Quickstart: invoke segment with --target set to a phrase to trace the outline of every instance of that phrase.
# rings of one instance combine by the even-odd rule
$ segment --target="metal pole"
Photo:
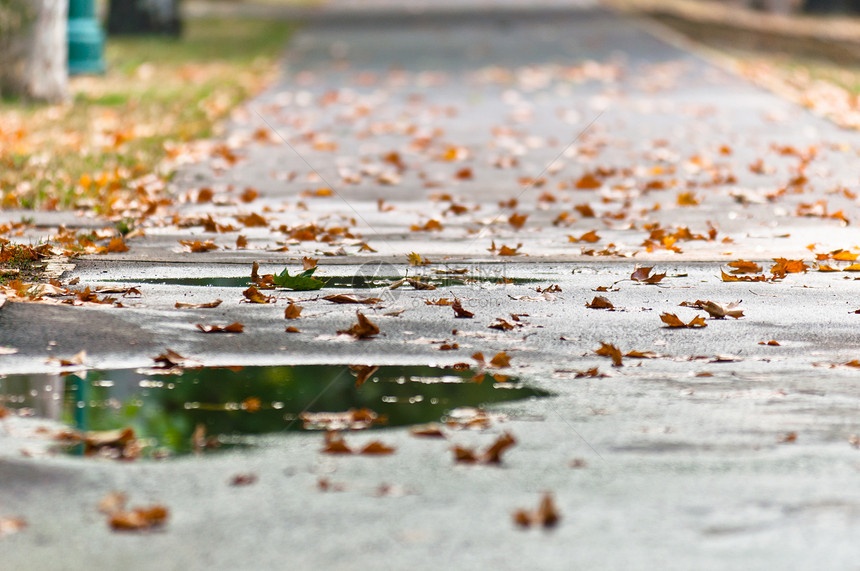
[[[96,11],[95,0],[69,0],[68,40],[69,44],[69,74],[97,74],[105,72],[105,65],[103,56],[104,46],[104,34],[96,17]]]

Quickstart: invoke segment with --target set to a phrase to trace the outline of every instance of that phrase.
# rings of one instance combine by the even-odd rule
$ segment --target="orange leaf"
[[[499,352],[490,360],[489,365],[493,367],[500,368],[510,367],[510,357],[504,352]]]
[[[619,367],[623,365],[622,360],[622,352],[614,345],[601,342],[601,347],[594,352],[598,355],[610,357],[615,367]]]

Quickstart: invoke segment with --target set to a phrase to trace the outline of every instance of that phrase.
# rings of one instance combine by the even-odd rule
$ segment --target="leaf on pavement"
[[[180,240],[179,242],[186,247],[187,251],[194,253],[201,253],[216,249],[219,247],[211,240],[207,240],[205,243],[198,240],[190,241],[192,240]]]
[[[661,281],[667,275],[664,273],[651,275],[652,267],[640,267],[635,269],[630,278],[631,280],[643,283],[651,284],[655,284]]]
[[[160,527],[166,524],[169,514],[168,509],[162,505],[156,504],[146,507],[140,507],[129,510],[122,510],[114,512],[109,515],[108,523],[113,531],[142,531]]]
[[[382,301],[382,299],[373,297],[359,298],[353,295],[345,294],[326,295],[321,299],[338,304],[365,304],[369,305],[378,303]]]
[[[700,328],[707,327],[707,324],[702,316],[697,316],[689,322],[685,323],[672,313],[663,313],[660,317],[663,322],[670,328]]]
[[[490,367],[501,368],[505,368],[510,366],[510,357],[504,352],[499,352],[490,360],[489,365]]]
[[[465,309],[461,304],[460,300],[455,298],[451,306],[455,314],[455,318],[470,318],[474,317],[474,313]]]
[[[740,302],[736,302],[725,305],[718,304],[711,301],[696,300],[695,302],[682,302],[680,306],[691,307],[706,311],[712,317],[716,319],[723,319],[727,317],[738,319],[744,315],[743,310],[736,309]]]
[[[245,298],[243,301],[249,303],[264,304],[276,302],[274,296],[268,296],[261,293],[256,287],[252,285],[242,292]]]
[[[361,339],[370,338],[380,333],[379,327],[359,311],[356,311],[357,323],[353,324],[348,330],[339,330],[337,334],[348,334],[353,336],[357,339]]]
[[[193,309],[214,308],[218,307],[223,301],[219,299],[212,302],[194,304],[194,303],[175,302],[174,307],[178,309]]]
[[[555,505],[551,494],[545,493],[542,498],[538,508],[534,510],[519,509],[514,512],[513,516],[513,520],[516,525],[523,528],[536,527],[551,528],[558,524],[560,519],[560,515]]]
[[[601,342],[601,347],[594,351],[597,355],[610,357],[615,367],[619,367],[623,365],[621,351],[614,345]]]
[[[587,308],[596,309],[614,309],[614,305],[605,297],[601,296],[595,296],[592,301],[587,303],[586,306]]]
[[[502,456],[505,451],[516,444],[516,439],[508,432],[504,432],[497,440],[481,453],[477,453],[472,449],[457,445],[453,449],[455,458],[455,462],[459,463],[476,464],[474,463],[487,464],[500,464],[502,460]]]
[[[202,333],[243,333],[244,327],[241,323],[235,322],[227,326],[212,325],[207,325],[197,324],[196,326]]]
[[[291,302],[285,309],[284,315],[285,319],[296,319],[301,315],[302,308]]]

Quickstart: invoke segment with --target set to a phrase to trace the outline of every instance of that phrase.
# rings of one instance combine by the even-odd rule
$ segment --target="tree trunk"
[[[68,0],[0,0],[0,49],[4,55],[0,59],[0,88],[3,92],[31,99],[53,102],[63,101],[67,95],[67,22]]]

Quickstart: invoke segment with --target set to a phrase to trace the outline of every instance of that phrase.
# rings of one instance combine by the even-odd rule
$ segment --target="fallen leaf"
[[[488,464],[500,464],[502,460],[502,454],[508,449],[516,444],[516,439],[509,433],[505,431],[497,440],[481,453],[477,453],[473,450],[456,444],[453,450],[455,457],[455,462],[473,464],[473,463]]]
[[[554,502],[551,494],[545,492],[537,509],[533,511],[522,509],[516,510],[513,515],[514,524],[524,528],[533,527],[551,528],[557,525],[560,520],[560,516]]]
[[[455,298],[451,306],[455,314],[455,318],[470,318],[474,317],[474,313],[467,310],[463,308],[459,300]]]
[[[728,266],[734,268],[730,273],[735,274],[759,273],[762,269],[760,265],[752,261],[738,260],[728,264]]]
[[[353,372],[357,373],[355,385],[355,389],[359,389],[379,368],[378,366],[351,366],[350,368]]]
[[[219,299],[212,302],[194,304],[194,303],[175,302],[174,307],[178,309],[193,309],[214,308],[218,307],[223,301]]]
[[[258,478],[257,474],[251,473],[241,473],[233,476],[230,480],[229,485],[232,486],[242,486],[251,485],[257,482]]]
[[[262,304],[272,303],[275,302],[274,296],[268,296],[261,293],[256,287],[252,285],[242,292],[245,298],[245,301],[249,303]]]
[[[169,369],[180,366],[186,361],[186,358],[173,350],[167,349],[166,351],[153,358],[157,368]]]
[[[488,328],[500,330],[504,331],[508,331],[513,330],[516,326],[501,318],[497,318],[495,322],[491,323]]]
[[[368,455],[384,455],[391,454],[395,452],[395,448],[387,445],[379,441],[372,441],[360,450],[359,454]]]
[[[111,528],[116,531],[140,531],[147,530],[163,526],[166,522],[170,513],[167,508],[161,505],[152,505],[152,506],[136,508],[125,511],[118,511],[111,514],[108,521]]]
[[[740,302],[737,302],[726,305],[721,305],[711,301],[698,300],[694,302],[682,302],[680,306],[691,307],[706,311],[712,317],[716,319],[722,319],[726,317],[730,317],[738,319],[744,315],[743,310],[736,309]]]
[[[771,340],[766,342],[762,341],[758,342],[759,345],[776,346],[780,346],[780,343],[775,340]]]
[[[204,333],[242,333],[244,329],[243,325],[237,322],[225,326],[196,324],[196,327]]]
[[[505,368],[510,366],[510,357],[504,352],[499,352],[489,361],[489,366],[497,368]]]
[[[614,305],[605,297],[601,296],[595,296],[592,301],[586,304],[586,307],[594,309],[614,309]]]
[[[333,295],[329,295],[322,298],[327,301],[338,304],[365,304],[369,305],[378,303],[383,300],[380,298],[369,297],[365,298],[359,298],[353,295],[343,294],[335,294]]]
[[[358,321],[346,330],[339,330],[337,334],[348,334],[353,336],[358,339],[370,338],[380,333],[378,326],[367,318],[365,315],[358,311],[356,313]]]
[[[279,274],[273,276],[272,281],[276,286],[297,291],[309,291],[321,289],[326,283],[311,276],[318,267],[314,266],[294,276],[290,276],[286,268]]]
[[[610,357],[615,367],[619,367],[623,365],[621,351],[614,345],[601,342],[601,347],[594,351],[597,355]]]
[[[418,437],[437,438],[447,438],[442,430],[440,425],[433,423],[434,424],[422,425],[413,427],[410,431],[410,435]]]
[[[179,240],[180,243],[187,248],[187,250],[193,253],[203,253],[208,251],[217,249],[219,247],[211,240],[207,240],[206,242],[185,240]]]
[[[660,317],[663,322],[670,328],[700,328],[707,327],[707,324],[702,316],[697,316],[689,322],[685,323],[678,318],[674,313],[663,313]]]
[[[301,315],[302,308],[291,302],[285,309],[284,315],[285,319],[296,319]]]
[[[328,431],[325,435],[325,445],[322,452],[328,454],[351,454],[353,453],[352,449],[348,447],[345,441],[340,433],[335,431]]]
[[[652,267],[637,267],[631,275],[630,279],[634,281],[650,284],[655,284],[661,281],[667,275],[664,273],[651,275]]]
[[[580,242],[595,243],[601,239],[594,229],[590,231],[585,233],[578,238],[572,236],[568,236],[569,242]]]

